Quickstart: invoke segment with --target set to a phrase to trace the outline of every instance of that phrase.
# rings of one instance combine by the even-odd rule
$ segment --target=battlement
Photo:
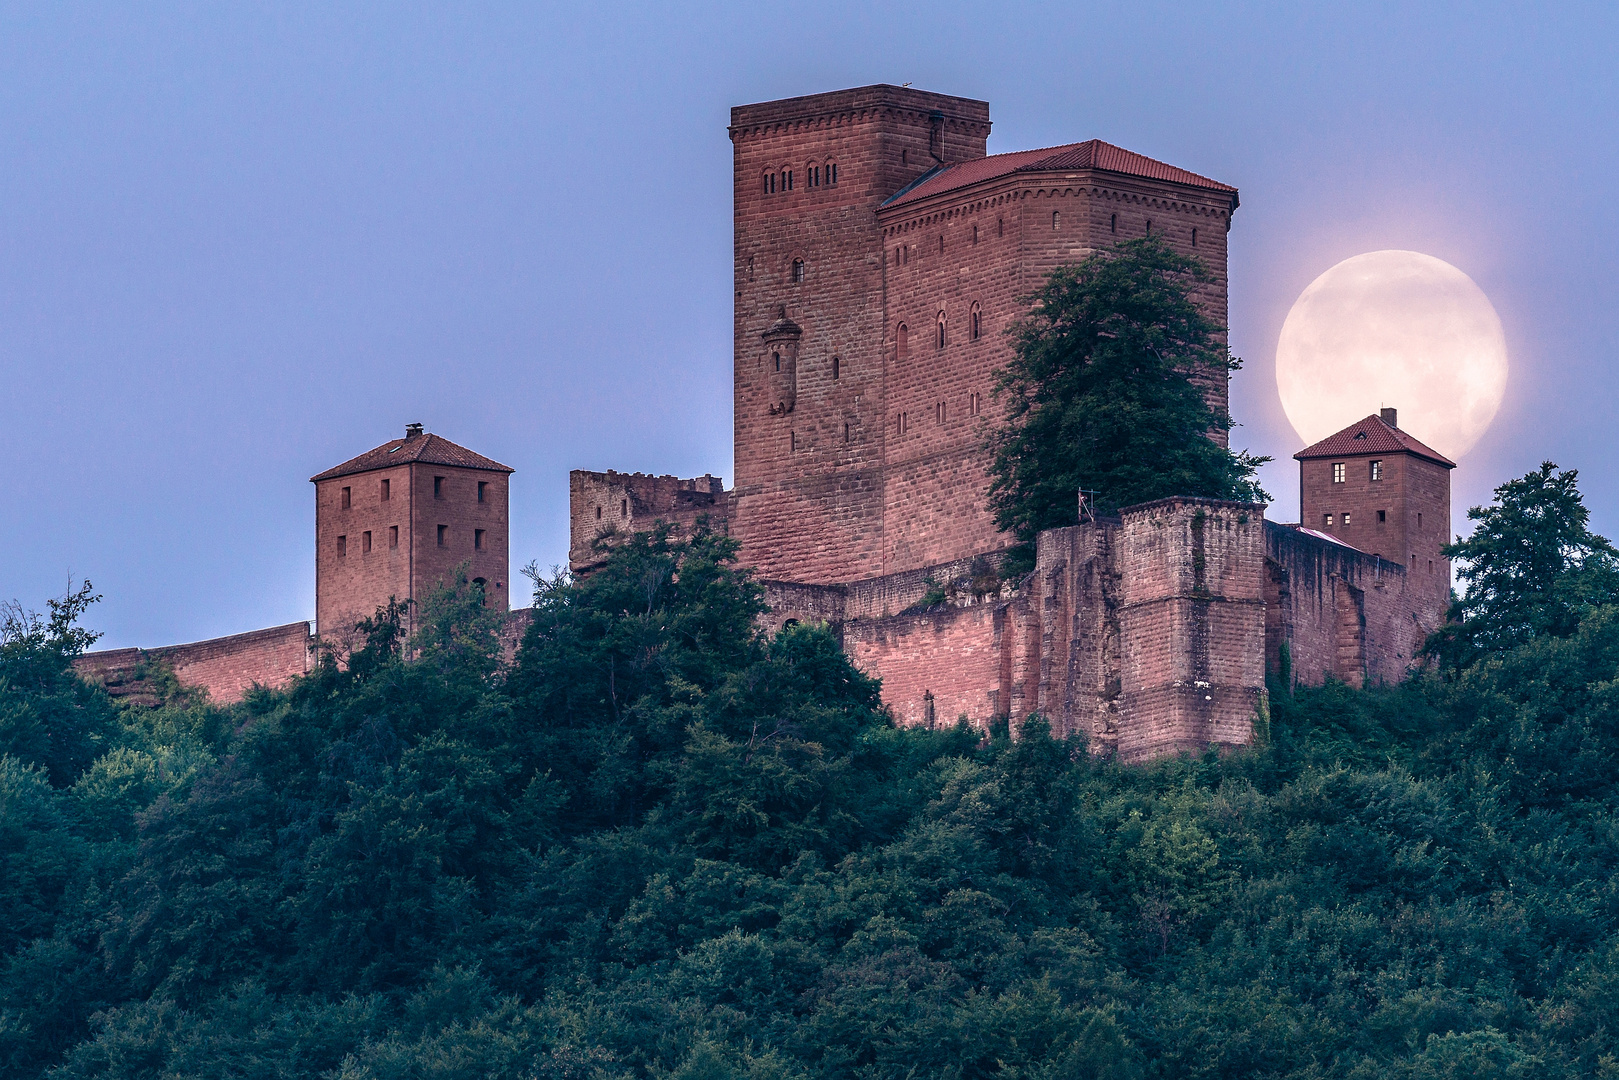
[[[721,479],[708,474],[688,480],[669,475],[575,470],[570,473],[570,533],[569,564],[574,573],[583,573],[600,564],[603,558],[597,542],[652,529],[660,520],[672,524],[681,534],[688,535],[700,519],[706,519],[711,530],[728,532],[729,500]]]

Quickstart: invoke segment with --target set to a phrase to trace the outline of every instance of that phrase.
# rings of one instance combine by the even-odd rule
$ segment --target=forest
[[[361,624],[360,644],[288,687],[220,708],[151,669],[158,705],[119,703],[72,674],[95,598],[88,584],[36,614],[10,607],[0,650],[0,1072],[14,1078],[517,1078],[723,1080],[1216,1077],[1542,1077],[1619,1075],[1619,629],[1611,547],[1586,532],[1573,473],[1546,468],[1503,487],[1458,551],[1470,598],[1424,674],[1389,688],[1271,686],[1268,737],[1252,749],[1131,766],[1100,759],[1030,715],[993,730],[898,728],[824,626],[759,632],[760,594],[724,536],[649,534],[627,541],[588,579],[535,576],[534,622],[514,656],[503,655],[495,616],[464,581],[410,612],[395,604]]]

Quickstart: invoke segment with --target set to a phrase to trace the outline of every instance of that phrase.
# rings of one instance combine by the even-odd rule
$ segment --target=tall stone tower
[[[1301,526],[1330,534],[1356,549],[1406,567],[1408,589],[1423,597],[1430,616],[1439,619],[1448,606],[1451,575],[1449,562],[1440,554],[1450,528],[1450,472],[1456,464],[1399,428],[1396,409],[1386,408],[1293,455],[1300,463]]]
[[[464,562],[470,564],[470,576],[483,584],[487,603],[501,611],[509,609],[509,468],[410,424],[403,439],[396,439],[311,478],[316,490],[316,634],[340,639],[391,598],[419,601]]]
[[[881,85],[733,108],[729,130],[734,150],[735,486],[730,528],[742,543],[742,561],[763,577],[821,583],[861,579],[881,572],[886,395],[883,238],[875,213],[884,200],[941,164],[984,157],[990,126],[987,102]]]

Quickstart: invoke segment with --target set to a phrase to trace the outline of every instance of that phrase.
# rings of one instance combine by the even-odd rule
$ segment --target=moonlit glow
[[[1504,396],[1508,362],[1501,322],[1490,300],[1464,272],[1439,259],[1412,251],[1384,250],[1355,256],[1330,268],[1304,290],[1286,318],[1277,348],[1276,374],[1281,400],[1289,420],[1307,446],[1386,406],[1398,408],[1400,427],[1442,453],[1456,458],[1472,447],[1491,423]]]

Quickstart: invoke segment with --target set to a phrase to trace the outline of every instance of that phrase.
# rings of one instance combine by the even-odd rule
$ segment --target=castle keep
[[[1445,559],[1452,463],[1402,429],[1390,408],[1299,452],[1301,522],[1270,523],[1261,505],[1175,497],[1095,518],[1076,502],[1073,524],[1038,536],[1035,570],[1013,581],[1000,573],[1009,541],[988,512],[983,426],[996,420],[992,374],[1012,357],[1005,332],[1052,269],[1127,239],[1154,234],[1212,272],[1196,299],[1219,326],[1227,325],[1226,240],[1239,195],[1234,187],[1096,140],[990,156],[988,103],[899,87],[876,86],[733,108],[735,482],[579,470],[570,475],[570,566],[588,575],[616,538],[667,522],[687,532],[700,522],[731,535],[765,587],[771,629],[799,620],[828,623],[855,664],[882,680],[884,699],[901,724],[978,724],[1040,711],[1059,733],[1084,732],[1093,748],[1128,760],[1253,742],[1270,677],[1358,684],[1401,680],[1447,609],[1451,569]],[[405,435],[316,476],[317,634],[339,641],[388,598],[417,599],[465,562],[491,605],[505,611],[509,599],[508,468],[413,425]],[[182,679],[229,701],[255,682],[276,685],[308,668],[312,637],[303,623],[158,651]],[[140,652],[123,650],[86,655],[80,670],[128,691]],[[1226,410],[1228,376],[1220,370],[1201,379],[1213,406]]]

